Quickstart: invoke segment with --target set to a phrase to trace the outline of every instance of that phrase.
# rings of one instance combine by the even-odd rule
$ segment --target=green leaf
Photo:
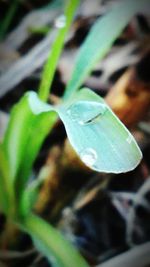
[[[39,96],[42,100],[47,101],[54,75],[61,52],[64,46],[66,35],[69,30],[70,27],[74,17],[75,12],[78,6],[80,1],[78,0],[68,0],[68,4],[66,7],[64,14],[59,18],[57,19],[63,20],[62,22],[62,26],[60,26],[60,29],[51,49],[49,56],[45,65],[44,68],[40,85],[39,90]]]
[[[50,111],[50,113],[40,113],[39,106],[35,98],[35,93],[30,91],[30,94],[25,94],[18,104],[16,104],[11,113],[10,118],[9,124],[4,138],[3,145],[6,155],[10,172],[11,179],[16,191],[17,199],[19,199],[23,191],[29,177],[32,167],[34,161],[39,151],[42,144],[50,129],[57,117],[52,108],[43,103],[42,110],[46,111]],[[32,103],[34,103],[34,108],[32,111],[30,103],[32,97]]]
[[[117,173],[130,171],[135,168],[140,161],[142,156],[140,151],[133,137],[125,127],[114,114],[106,104],[103,99],[88,89],[84,89],[75,94],[69,101],[55,107],[47,104],[40,100],[35,92],[28,92],[14,108],[11,114],[9,123],[3,143],[4,152],[6,156],[10,173],[11,180],[15,189],[16,197],[17,201],[25,199],[28,207],[27,193],[26,192],[22,195],[28,180],[32,167],[34,161],[44,140],[57,118],[56,111],[64,123],[68,137],[73,147],[84,163],[94,170],[99,171]],[[26,205],[25,202],[20,204],[22,208],[19,212],[28,212]]]
[[[104,101],[104,100],[93,92],[87,89],[83,89],[77,93],[67,102],[57,108],[60,117],[64,124],[66,129],[67,135],[73,147],[83,162],[92,169],[97,171],[104,172],[118,173],[130,171],[136,167],[139,163],[141,159],[142,155],[140,150],[135,140],[131,134],[111,110]]]
[[[28,218],[26,217],[22,222],[24,228],[31,236],[36,246],[43,254],[45,256],[48,258],[53,267],[87,267],[89,266],[72,245],[52,226],[40,218],[34,215],[30,214]]]
[[[13,190],[13,186],[11,182],[9,168],[6,156],[3,148],[1,144],[0,145],[0,205],[2,209],[2,211],[10,217],[14,214],[15,204],[14,194]]]
[[[65,126],[68,138],[73,147],[83,162],[92,169],[101,172],[107,172],[118,173],[130,171],[138,165],[142,157],[141,152],[135,140],[131,134],[111,110],[100,96],[88,89],[82,89],[74,95],[67,101],[58,106],[52,107],[39,100],[35,94],[37,100],[39,112],[47,112],[49,106],[49,109],[54,109],[59,115]],[[30,106],[33,111],[34,109],[34,102],[31,97]]]
[[[96,21],[86,39],[81,47],[79,51],[71,78],[68,84],[64,95],[64,99],[66,99],[79,88],[94,66],[95,66],[96,62],[104,57],[111,47],[113,43],[131,19],[135,13],[139,11],[143,8],[148,8],[149,4],[149,0],[124,0],[116,3],[108,13],[101,18],[101,17]]]

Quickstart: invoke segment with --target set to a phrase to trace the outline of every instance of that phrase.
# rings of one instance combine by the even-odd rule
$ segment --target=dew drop
[[[54,24],[56,28],[64,28],[66,24],[66,17],[64,15],[60,15],[55,21]]]
[[[91,167],[94,165],[97,159],[97,155],[96,151],[92,148],[88,148],[86,149],[80,153],[81,160],[88,166]]]
[[[107,106],[104,104],[92,101],[80,101],[78,102],[73,104],[67,109],[67,113],[71,118],[72,120],[77,122],[82,125],[86,125],[86,124],[98,122],[96,121],[101,118],[101,117],[107,110]]]

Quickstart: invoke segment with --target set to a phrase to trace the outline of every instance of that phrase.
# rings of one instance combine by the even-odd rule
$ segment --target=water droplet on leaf
[[[94,123],[99,119],[100,119],[103,114],[107,111],[107,106],[104,104],[98,102],[90,101],[80,101],[75,103],[74,103],[68,108],[67,113],[70,116],[72,120],[77,122],[82,125],[85,125],[90,123]]]
[[[66,24],[66,17],[64,15],[60,15],[55,21],[54,25],[56,26],[54,27],[60,28],[64,28]]]
[[[97,159],[97,152],[92,148],[88,148],[84,150],[80,153],[81,160],[87,165],[87,166],[92,167],[95,163]]]

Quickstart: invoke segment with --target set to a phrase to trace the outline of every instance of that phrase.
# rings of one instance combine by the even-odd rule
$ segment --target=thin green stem
[[[62,25],[58,25],[59,28],[60,26],[60,31],[59,29],[58,34],[53,44],[49,55],[43,71],[41,82],[39,88],[39,96],[42,100],[46,102],[48,99],[49,94],[51,86],[54,76],[58,61],[62,50],[64,46],[66,35],[71,25],[77,8],[79,4],[80,0],[69,0],[64,13],[64,16],[60,17],[60,21],[62,17],[63,21],[64,19],[64,26],[62,21]]]

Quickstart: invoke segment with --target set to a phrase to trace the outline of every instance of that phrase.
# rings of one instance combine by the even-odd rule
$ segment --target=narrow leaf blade
[[[59,29],[58,34],[54,42],[50,52],[49,56],[45,65],[44,68],[40,85],[39,90],[39,96],[42,100],[47,101],[50,89],[53,79],[54,75],[60,55],[65,43],[65,40],[67,32],[68,32],[74,17],[75,12],[78,6],[80,1],[78,0],[74,0],[70,1],[70,0],[66,3],[68,4],[66,7],[65,12],[63,17],[64,21],[64,26]]]
[[[52,107],[43,103],[42,110],[45,113],[41,113],[40,106],[36,97],[36,93],[30,92],[25,95],[15,106],[12,111],[10,116],[10,120],[7,129],[3,142],[3,146],[7,157],[12,181],[16,188],[17,193],[20,197],[29,177],[33,163],[46,136],[56,120],[57,116],[53,111]]]
[[[8,164],[6,156],[2,145],[0,143],[0,204],[3,211],[3,212],[9,216],[12,216],[14,212],[15,206],[14,196],[13,187],[10,177],[10,173]]]
[[[143,8],[148,8],[149,4],[149,0],[127,0],[125,1],[117,2],[111,10],[105,15],[101,18],[99,18],[93,26],[91,30],[79,51],[71,78],[69,82],[65,91],[64,98],[66,99],[79,88],[94,66],[96,62],[104,57],[111,47],[116,38],[120,35],[121,32],[131,19],[135,13],[139,11]]]
[[[90,267],[80,255],[78,252],[55,228],[38,217],[34,215],[30,215],[29,218],[25,218],[24,222],[23,220],[23,225],[28,233],[30,234],[33,239],[34,242],[37,247],[43,254],[45,256],[48,258],[53,267]]]

